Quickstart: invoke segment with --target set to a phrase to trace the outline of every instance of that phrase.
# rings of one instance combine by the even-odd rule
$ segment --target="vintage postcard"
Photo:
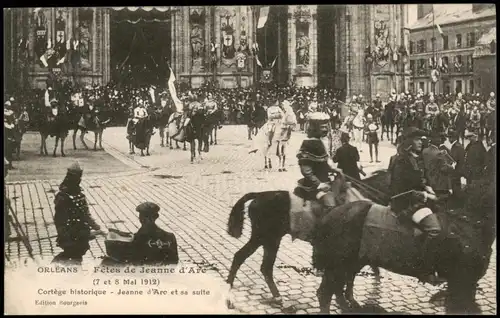
[[[456,4],[290,5],[94,7],[24,7],[4,9],[4,275],[5,315],[84,314],[382,314],[496,314],[496,9],[494,4]]]

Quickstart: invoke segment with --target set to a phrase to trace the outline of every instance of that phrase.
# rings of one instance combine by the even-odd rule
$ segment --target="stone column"
[[[299,5],[299,6],[289,6],[289,12],[288,29],[290,42],[289,53],[289,60],[291,65],[290,74],[296,85],[309,87],[317,84],[317,5]]]

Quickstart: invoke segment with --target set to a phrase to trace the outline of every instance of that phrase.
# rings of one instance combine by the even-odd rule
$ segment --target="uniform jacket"
[[[325,147],[322,141],[317,138],[308,138],[303,141],[297,156],[301,172],[304,177],[305,178],[298,182],[305,187],[303,188],[310,188],[311,191],[317,193],[317,187],[322,183],[329,182],[329,173],[331,169],[328,163],[328,155]]]
[[[478,141],[469,143],[465,149],[464,166],[464,175],[466,179],[471,180],[476,180],[480,178],[483,170],[486,157],[486,149],[481,141]]]
[[[449,152],[451,156],[455,161],[457,163],[455,168],[455,172],[453,178],[455,179],[459,179],[463,176],[464,168],[465,151],[462,145],[457,141],[451,147]]]
[[[133,263],[144,264],[151,264],[158,263],[166,265],[167,264],[177,264],[179,260],[178,255],[178,248],[175,235],[161,229],[156,225],[154,224],[149,226],[142,226],[134,236],[133,246],[134,252],[134,256]]]
[[[355,179],[360,180],[359,169],[357,163],[360,159],[359,153],[357,148],[349,144],[343,144],[336,152],[333,158],[333,161],[338,163],[338,168],[342,169],[343,173]]]
[[[90,238],[90,233],[91,229],[99,230],[100,226],[96,222],[91,216],[89,210],[85,195],[83,194],[81,189],[75,193],[70,192],[66,186],[62,184],[55,198],[55,212],[54,221],[58,234],[57,243],[62,249],[70,247],[74,244],[80,244],[84,242],[88,242]]]
[[[436,191],[445,191],[451,189],[451,184],[450,177],[453,172],[453,167],[451,166],[451,162],[447,162],[446,157],[438,147],[432,144],[425,148],[422,152],[422,156],[424,161],[425,175],[428,184]]]
[[[413,190],[418,191],[424,191],[425,185],[426,185],[425,174],[424,161],[422,157],[417,158],[408,152],[404,151],[401,153],[394,157],[391,174],[391,181],[390,185],[391,195],[393,196]],[[426,205],[409,196],[407,196],[391,203],[391,207],[393,211],[411,214],[418,209]]]

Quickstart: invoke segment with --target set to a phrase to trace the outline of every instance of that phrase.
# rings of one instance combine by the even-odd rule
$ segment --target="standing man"
[[[375,148],[375,154],[376,162],[378,163],[380,162],[378,158],[378,148],[379,140],[378,135],[379,127],[377,123],[373,121],[373,117],[370,113],[367,116],[367,122],[365,128],[365,133],[367,138],[367,142],[369,146],[370,162],[371,163],[373,163],[373,148]]]
[[[478,135],[474,132],[469,132],[465,137],[469,139],[469,144],[465,147],[464,168],[464,175],[467,181],[467,184],[470,184],[476,180],[480,179],[484,168],[484,164],[486,159],[486,150],[484,146],[483,142],[478,139]]]
[[[340,138],[342,145],[336,152],[333,158],[333,162],[338,163],[337,167],[342,170],[344,174],[353,178],[360,181],[360,170],[358,166],[358,163],[360,159],[359,153],[357,148],[349,144],[349,134],[343,132]]]
[[[54,221],[57,231],[57,245],[64,250],[54,258],[53,263],[64,263],[77,265],[81,264],[83,257],[90,248],[89,241],[95,238],[95,234],[105,234],[105,233],[90,214],[88,204],[86,198],[80,185],[83,172],[78,163],[75,163],[68,168],[67,174],[60,186],[55,198],[55,210]],[[91,230],[99,231],[91,235]]]
[[[450,194],[451,186],[451,177],[454,171],[455,163],[451,161],[451,158],[445,150],[440,150],[438,146],[442,144],[442,138],[445,138],[441,134],[433,133],[430,137],[430,142],[429,146],[423,149],[422,154],[425,170],[425,177],[430,187],[432,187],[437,195],[445,196]]]
[[[456,163],[455,170],[451,177],[452,189],[454,195],[459,195],[461,191],[461,178],[463,175],[463,168],[465,156],[465,151],[462,145],[458,142],[459,136],[458,132],[450,129],[448,132],[448,136],[451,146],[449,152],[450,155]]]

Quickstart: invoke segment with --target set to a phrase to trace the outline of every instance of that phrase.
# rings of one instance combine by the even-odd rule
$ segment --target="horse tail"
[[[252,193],[254,192],[246,194],[236,202],[231,211],[228,222],[228,228],[227,230],[228,234],[235,238],[241,237],[242,232],[243,228],[243,224],[245,211],[245,206],[248,201],[257,198],[258,193]]]

